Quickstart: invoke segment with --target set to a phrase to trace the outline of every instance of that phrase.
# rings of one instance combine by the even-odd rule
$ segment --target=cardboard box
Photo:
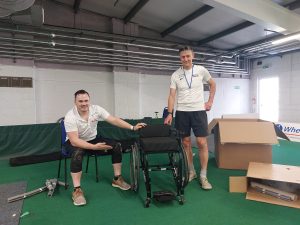
[[[222,115],[222,118],[229,119],[229,118],[234,119],[259,119],[259,114],[257,113],[248,113],[244,114],[226,114]]]
[[[248,168],[249,162],[257,162],[272,163],[272,144],[278,144],[277,136],[287,139],[283,132],[278,129],[272,122],[265,121],[257,119],[213,119],[208,126],[209,132],[214,132],[215,148],[215,156],[218,167],[226,169],[242,169],[246,170]]]
[[[231,192],[246,193],[246,199],[251,200],[273,204],[286,206],[296,208],[300,208],[300,167],[295,166],[272,164],[260,163],[254,162],[250,162],[246,177],[229,177],[229,191]],[[291,201],[285,200],[280,199],[279,196],[262,193],[256,189],[251,186],[251,182],[255,182],[264,184],[267,183],[271,183],[279,192],[290,193],[290,195],[296,196],[295,200]]]

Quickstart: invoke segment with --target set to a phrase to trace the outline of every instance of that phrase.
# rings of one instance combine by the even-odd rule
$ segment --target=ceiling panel
[[[211,1],[197,0],[149,0],[130,21],[154,31],[161,33],[184,18]],[[221,8],[214,8],[169,34],[169,35],[192,41],[199,41],[246,21],[244,19],[230,13]],[[110,17],[122,19],[126,16],[139,0],[82,0],[80,4],[80,9],[85,9]],[[262,25],[254,25],[210,42],[206,43],[206,45],[216,48],[225,49],[229,49],[264,38],[266,34]],[[277,4],[284,5],[294,2],[294,0],[274,0]],[[75,0],[60,0],[58,1],[68,5],[73,6]],[[295,12],[300,14],[300,9],[296,9]]]
[[[193,0],[155,0],[151,0],[144,6],[132,20],[134,22],[151,29],[161,32],[193,12],[198,9],[204,5],[200,2]]]
[[[231,27],[243,21],[239,18],[223,12],[215,8],[208,12],[204,15],[194,20],[172,33],[172,35],[179,36],[179,37],[191,40],[198,41],[212,35]],[[225,16],[226,20],[223,20]]]
[[[233,33],[222,38],[213,41],[209,43],[212,46],[216,48],[225,49],[230,49],[256,41],[269,37],[275,34],[275,33],[267,31],[264,30],[264,28],[258,25],[253,25],[240,31],[239,32]]]
[[[127,14],[134,6],[138,1],[139,0],[81,0],[79,8],[89,10],[106,16],[118,18],[124,18]],[[74,2],[74,0],[57,0],[60,2],[73,6]]]
[[[57,50],[56,55],[51,55],[56,61],[63,57],[70,61],[72,57],[80,58],[80,63],[94,64],[104,66],[130,65],[140,69],[144,62],[139,62],[147,60],[148,68],[162,67],[169,71],[175,59],[178,46],[182,44],[190,44],[200,53],[205,56],[196,60],[205,62],[207,66],[211,66],[224,70],[224,68],[237,68],[234,56],[255,58],[265,56],[276,50],[276,52],[300,50],[300,42],[296,41],[278,46],[272,46],[272,39],[264,40],[277,33],[266,31],[262,25],[253,24],[254,20],[246,22],[242,12],[252,12],[252,16],[255,16],[256,8],[263,15],[281,20],[292,15],[290,21],[297,25],[297,13],[300,13],[299,7],[290,14],[288,10],[279,7],[270,1],[266,1],[267,8],[258,8],[257,5],[261,0],[252,1],[251,11],[240,0],[230,0],[236,3],[235,7],[236,13],[226,10],[226,1],[216,0],[149,0],[131,19],[127,26],[123,20],[140,0],[81,0],[78,11],[73,9],[75,0],[54,0],[50,1],[36,0],[36,4],[41,4],[45,11],[45,26],[40,28],[42,33],[36,34],[35,27],[29,28],[25,27],[23,32],[28,32],[29,37],[33,32],[34,40],[18,40],[12,34],[10,38],[0,36],[0,48],[5,49],[1,52],[10,53],[14,58],[17,50],[21,57],[28,57],[40,60],[40,48],[48,55],[49,44]],[[174,30],[163,38],[160,34],[184,19],[191,18],[191,14],[198,12],[202,7],[206,9],[204,13]],[[273,0],[280,4],[285,5],[291,3],[290,7],[294,9],[299,6],[300,0],[287,0]],[[63,33],[65,35],[52,37],[45,37],[41,34],[47,30],[55,30]],[[239,67],[237,73],[248,73],[247,61],[250,58],[246,58],[243,65]],[[1,21],[6,22],[10,28],[14,23],[13,16]],[[217,34],[218,39],[199,45],[199,41],[207,39],[212,40]],[[278,16],[271,6],[280,11],[285,11],[285,15]],[[96,60],[93,54],[101,54],[101,60]],[[220,3],[213,8],[205,4],[214,5],[213,1]],[[17,16],[28,15],[34,17],[30,11]],[[30,52],[32,46],[36,51],[32,56]],[[13,29],[10,33],[21,32],[18,26],[17,31]],[[11,42],[15,49],[10,48],[7,42]],[[219,34],[228,31],[226,36]],[[25,41],[31,45],[20,44]],[[116,45],[120,45],[120,49],[115,49]],[[264,22],[273,22],[266,20],[260,19]],[[255,41],[260,41],[258,47]],[[77,55],[81,51],[84,55]],[[120,20],[111,20],[116,17]],[[250,47],[244,45],[251,43]],[[223,51],[234,49],[234,51]],[[54,46],[52,39],[55,39]],[[39,46],[44,44],[48,46]]]

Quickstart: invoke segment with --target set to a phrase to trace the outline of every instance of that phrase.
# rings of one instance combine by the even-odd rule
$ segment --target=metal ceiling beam
[[[214,8],[211,6],[205,5],[184,18],[168,28],[162,32],[161,31],[161,36],[164,37],[170,33],[171,33],[183,26],[191,21],[204,14]]]
[[[248,21],[246,21],[235,26],[222,31],[213,35],[198,41],[198,45],[200,46],[210,42],[214,40],[218,39],[231,34],[238,31],[246,28],[250,26],[255,24],[255,23]],[[300,0],[297,0],[293,2],[285,5],[283,6],[290,10],[294,10],[298,8],[300,8]]]
[[[73,9],[74,9],[74,13],[77,14],[78,11],[80,6],[81,0],[74,0]]]
[[[295,32],[299,31],[300,27],[300,15],[290,10],[288,10],[283,7],[272,1],[268,1],[254,0],[250,1],[230,0],[206,0],[207,4],[211,5],[221,10],[227,11],[228,13],[233,14],[248,21],[258,24],[267,29],[286,34]]]
[[[271,37],[266,38],[262,40],[257,41],[243,45],[239,46],[236,48],[229,50],[229,52],[238,52],[250,47],[256,46],[262,44],[272,41],[278,37],[282,36],[282,34],[277,34]]]
[[[125,19],[123,19],[125,23],[128,23],[138,12],[149,0],[139,0],[137,3],[129,12],[124,18]]]
[[[300,0],[297,0],[288,4],[284,5],[284,7],[288,8],[290,10],[294,10],[300,8]]]
[[[213,35],[203,39],[199,41],[198,40],[198,45],[203,45],[217,39],[221,38],[225,36],[233,33],[248,27],[253,25],[255,23],[249,22],[251,21],[247,21],[242,23],[241,23],[235,26],[229,28]]]
[[[281,34],[277,34],[273,36],[262,40],[257,41],[247,44],[236,47],[238,48],[229,49],[227,53],[223,53],[223,55],[230,55],[235,54],[239,55],[240,53],[248,48],[255,46],[266,44],[271,41],[277,37],[279,37],[283,35]],[[204,60],[204,62],[209,61],[207,60],[214,59],[220,57],[222,57],[222,54],[221,54],[214,56],[210,57],[206,57]]]
[[[275,54],[270,54],[266,56],[256,57],[254,58],[256,59],[268,57],[280,56],[281,57],[285,54],[290,54],[295,52],[299,52],[300,50],[298,49],[294,49],[296,50],[291,50]],[[265,52],[264,54],[266,54]]]

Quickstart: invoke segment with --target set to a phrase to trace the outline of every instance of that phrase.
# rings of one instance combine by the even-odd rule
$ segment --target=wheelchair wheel
[[[145,208],[149,208],[151,201],[151,199],[150,198],[146,198],[145,203],[144,201],[144,206]]]
[[[188,176],[189,176],[188,172],[188,168],[187,157],[185,152],[182,148],[182,150],[176,153],[174,153],[169,156],[170,158],[170,160],[174,169],[173,173],[175,178],[180,178],[181,180],[179,181],[180,183],[181,188],[184,188],[188,183]]]
[[[138,145],[136,143],[132,146],[132,150],[130,156],[130,169],[131,185],[131,189],[135,192],[137,192],[139,187],[140,168],[140,158]]]
[[[178,201],[180,205],[183,205],[185,201],[184,197],[181,195],[178,197]]]
[[[182,175],[182,187],[184,188],[189,182],[188,164],[186,153],[184,149],[183,148],[182,146],[182,151],[180,152],[181,158],[181,165],[182,163],[181,171],[180,171]]]

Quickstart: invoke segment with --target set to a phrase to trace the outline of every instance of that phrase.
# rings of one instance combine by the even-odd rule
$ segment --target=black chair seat
[[[178,150],[178,142],[175,138],[169,137],[153,137],[149,138],[141,138],[140,140],[141,148],[144,152],[148,153],[149,152],[155,153],[170,152],[177,152]]]

